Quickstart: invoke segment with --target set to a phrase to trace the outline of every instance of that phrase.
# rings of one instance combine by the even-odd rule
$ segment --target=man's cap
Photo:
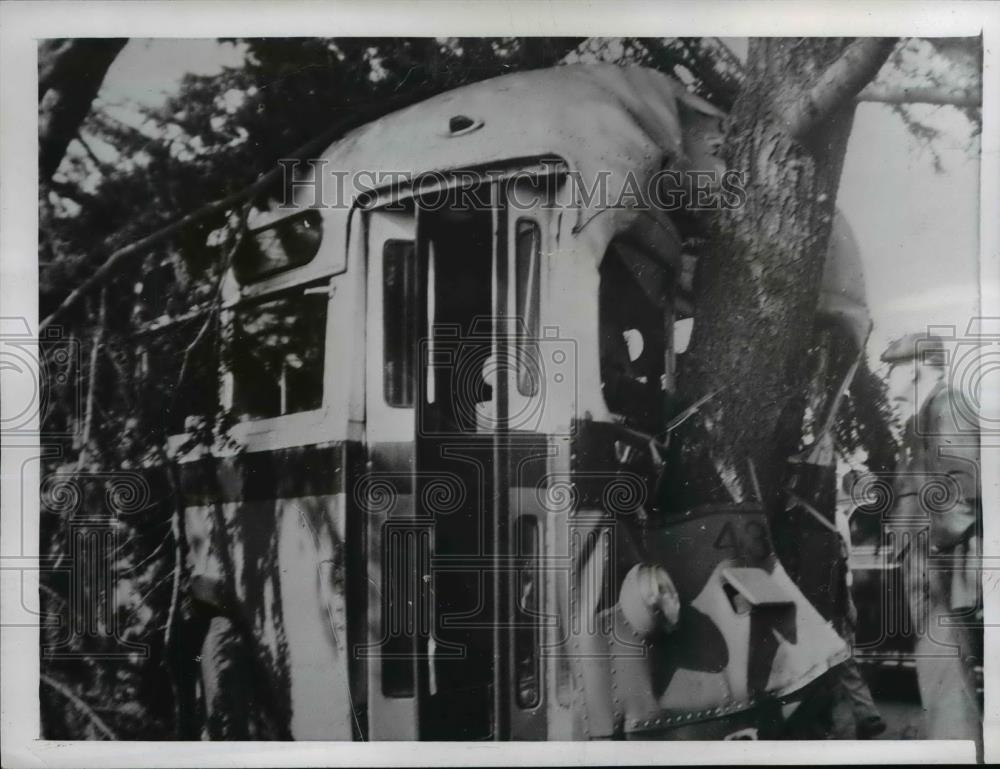
[[[893,341],[881,355],[881,361],[892,364],[915,359],[923,363],[934,366],[942,367],[946,366],[946,352],[942,337],[920,333],[912,333]]]

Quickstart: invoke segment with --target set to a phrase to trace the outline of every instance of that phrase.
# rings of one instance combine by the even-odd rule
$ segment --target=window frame
[[[518,394],[525,398],[533,398],[539,395],[541,388],[539,379],[530,379],[532,371],[526,362],[533,356],[536,361],[535,372],[537,377],[542,376],[539,361],[540,352],[537,342],[541,332],[542,225],[537,218],[530,216],[519,216],[514,223],[513,275],[514,283],[514,312],[516,323],[514,344],[515,354],[515,366],[514,379]],[[520,236],[523,223],[529,225],[533,231],[532,242],[534,246],[529,256],[528,269],[530,282],[524,287],[523,304],[526,312],[522,314],[522,300]],[[534,316],[530,317],[527,313],[534,305]],[[528,387],[526,383],[532,383],[534,387]]]
[[[301,269],[314,262],[322,250],[326,234],[322,213],[316,208],[304,208],[288,215],[275,218],[268,222],[259,226],[247,229],[243,235],[243,239],[233,256],[232,270],[234,278],[240,286],[247,286],[256,285],[292,271]],[[319,233],[319,237],[315,249],[310,256],[302,261],[265,270],[245,278],[241,276],[240,255],[258,234],[278,228],[300,219],[314,216]]]
[[[609,398],[605,359],[613,352],[604,346],[617,329],[605,327],[605,311],[611,307],[612,295],[605,292],[613,288],[606,282],[610,278],[624,281],[622,288],[635,294],[635,302],[629,305],[631,313],[658,316],[655,336],[649,333],[653,326],[643,328],[642,324],[628,325],[621,329],[621,346],[627,350],[626,331],[634,329],[642,335],[643,349],[635,359],[630,359],[629,366],[645,359],[646,365],[658,359],[659,363],[647,376],[659,373],[663,378],[658,387],[664,403],[674,393],[676,386],[676,357],[673,346],[674,308],[676,288],[673,265],[662,263],[650,249],[641,247],[622,235],[617,235],[609,240],[599,265],[599,274],[597,287],[598,327],[597,348],[601,402],[609,414],[638,424],[642,418],[633,410],[619,409],[620,403],[612,403]],[[659,296],[659,305],[651,293],[648,281],[641,280],[635,269],[635,263],[644,264],[657,273],[665,292]],[[651,400],[649,405],[656,409],[651,392],[657,392],[657,384],[651,376],[646,382],[634,381],[647,392],[640,393]],[[661,337],[662,344],[652,345],[656,337]],[[618,275],[613,278],[609,271],[617,271]],[[639,429],[647,429],[656,425],[649,424]],[[637,405],[642,402],[629,400]],[[662,372],[657,371],[662,364]]]
[[[318,442],[304,437],[317,431],[324,421],[330,406],[330,397],[327,374],[329,341],[334,314],[331,310],[334,296],[334,275],[313,278],[246,296],[224,308],[220,320],[221,344],[232,344],[230,336],[238,312],[242,309],[301,292],[301,296],[308,296],[307,292],[326,293],[325,316],[323,324],[323,359],[320,368],[320,377],[322,392],[319,406],[313,409],[255,418],[235,414],[235,373],[225,366],[225,356],[220,360],[221,376],[221,391],[220,402],[225,413],[235,419],[229,431],[229,437],[245,445],[250,450],[261,448],[254,439],[260,436],[279,434],[292,436],[292,440],[267,441],[284,445],[302,445]]]
[[[380,255],[381,263],[381,318],[382,348],[381,352],[382,386],[382,400],[387,407],[395,409],[413,409],[416,405],[418,386],[417,378],[419,373],[416,332],[417,312],[419,312],[417,243],[416,239],[410,240],[399,237],[390,237],[383,241]],[[386,262],[389,255],[389,248],[394,245],[401,245],[410,247],[409,260],[403,269],[404,277],[402,289],[403,300],[409,302],[409,306],[402,305],[402,314],[400,326],[404,329],[408,350],[404,349],[404,354],[409,356],[409,366],[403,366],[403,390],[405,394],[408,384],[408,398],[401,402],[396,402],[389,397],[391,378],[388,372],[389,356],[389,335],[391,326],[387,321],[388,314],[394,309],[393,303],[388,300],[386,278]],[[411,321],[408,325],[407,318]]]

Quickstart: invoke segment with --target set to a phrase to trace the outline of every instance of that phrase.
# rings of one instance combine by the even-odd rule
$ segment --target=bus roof
[[[722,113],[707,102],[691,94],[676,80],[653,69],[602,64],[576,64],[514,73],[457,88],[385,116],[355,130],[329,147],[322,157],[327,171],[346,174],[349,186],[355,173],[365,174],[364,185],[378,187],[367,175],[396,172],[412,176],[439,171],[499,167],[519,160],[554,156],[562,159],[590,185],[600,172],[608,174],[611,184],[609,192],[616,193],[615,182],[628,169],[641,178],[661,168],[666,157],[672,161],[684,155],[680,103],[701,113],[721,117]]]
[[[456,88],[392,113],[351,131],[321,154],[322,185],[328,183],[331,172],[344,176],[344,190],[338,190],[339,205],[325,212],[333,241],[343,243],[348,211],[357,201],[357,192],[379,189],[422,174],[473,169],[495,170],[544,157],[560,157],[589,189],[601,173],[607,176],[607,198],[616,200],[629,172],[641,186],[659,169],[693,161],[685,147],[685,117],[682,107],[704,116],[723,118],[725,113],[688,91],[679,81],[654,69],[606,64],[574,64],[514,73]],[[870,325],[857,243],[847,222],[838,213],[827,257],[819,313],[840,323],[861,345]],[[614,234],[635,223],[636,211],[620,208],[599,219],[598,228]],[[296,207],[315,206],[315,189],[297,187]],[[580,220],[593,218],[582,206],[576,209]]]

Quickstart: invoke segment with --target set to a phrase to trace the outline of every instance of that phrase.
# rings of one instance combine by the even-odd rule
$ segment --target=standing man
[[[978,755],[982,755],[981,708],[977,694],[975,668],[982,655],[982,633],[979,561],[982,534],[978,452],[978,424],[963,416],[962,395],[949,387],[945,376],[946,354],[941,338],[913,333],[892,343],[881,357],[889,366],[889,397],[901,435],[892,513],[888,522],[895,536],[894,551],[899,558],[916,638],[915,649],[917,676],[929,739],[975,739]]]

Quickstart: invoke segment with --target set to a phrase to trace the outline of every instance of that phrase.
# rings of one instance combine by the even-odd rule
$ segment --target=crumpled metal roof
[[[722,118],[724,113],[688,91],[680,82],[657,70],[608,64],[574,64],[514,73],[467,85],[438,95],[359,127],[329,147],[321,156],[325,173],[344,174],[349,201],[338,196],[338,207],[326,210],[327,248],[333,243],[340,254],[346,236],[348,204],[356,200],[355,180],[361,172],[364,193],[380,186],[376,175],[395,172],[413,177],[434,172],[509,167],[513,162],[552,156],[561,158],[589,189],[600,172],[608,175],[607,198],[616,201],[629,171],[642,186],[659,169],[698,166],[711,158],[690,157],[684,141],[681,104],[699,114]],[[862,345],[870,326],[859,250],[849,223],[837,213],[825,266],[819,312],[841,325]],[[646,219],[633,209],[618,208],[601,217],[597,227],[605,238],[640,224]],[[296,206],[313,206],[315,191],[303,186],[296,190]],[[477,127],[452,132],[449,120],[461,115]],[[593,211],[576,210],[582,222],[591,220]]]
[[[588,182],[599,172],[610,172],[614,178],[628,169],[642,176],[660,168],[666,154],[675,159],[684,154],[678,102],[704,114],[723,115],[713,105],[689,93],[678,81],[654,69],[603,64],[576,64],[510,74],[455,89],[388,115],[355,130],[329,148],[323,156],[331,170],[352,174],[359,171],[396,171],[414,174],[453,169],[479,168],[520,158],[560,156]],[[452,133],[448,123],[455,116],[467,117],[480,127]]]
[[[867,303],[865,281],[859,246],[852,228],[844,216],[839,211],[835,216],[827,253],[822,280],[818,310],[820,316],[837,324],[849,334],[859,349],[863,348],[872,325],[869,309]]]

